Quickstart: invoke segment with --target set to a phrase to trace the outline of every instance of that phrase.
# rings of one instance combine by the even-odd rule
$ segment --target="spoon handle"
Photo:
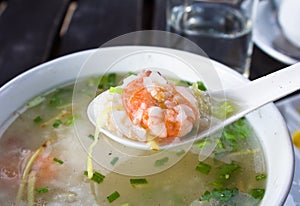
[[[251,82],[240,87],[228,90],[226,94],[230,98],[232,98],[242,104],[248,105],[250,111],[254,109],[268,103],[279,99],[300,89],[300,62],[290,66],[255,80]]]

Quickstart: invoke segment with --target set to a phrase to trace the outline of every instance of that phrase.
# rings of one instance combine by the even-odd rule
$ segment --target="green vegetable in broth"
[[[256,175],[255,179],[258,181],[261,181],[266,179],[267,178],[266,174],[258,174],[260,175]]]
[[[38,124],[42,122],[43,120],[40,116],[36,116],[38,117],[35,117],[33,121]]]
[[[99,184],[104,181],[105,176],[98,172],[94,171],[93,175],[92,176],[91,180]],[[84,175],[87,176],[88,176],[88,172],[86,171],[84,171]]]
[[[212,192],[206,191],[203,195],[199,200],[201,201],[213,199],[217,200],[222,205],[228,203],[232,198],[238,194],[238,190],[237,188],[231,189],[226,188],[224,189],[213,189]]]
[[[62,123],[62,121],[60,120],[55,120],[55,122],[51,125],[55,128],[58,128]]]
[[[201,162],[196,166],[196,170],[204,174],[209,174],[210,171],[212,167],[208,164]]]
[[[116,191],[114,192],[108,196],[107,197],[107,198],[110,203],[114,201],[120,197],[120,194]]]
[[[48,187],[44,187],[42,188],[37,188],[36,191],[38,193],[45,193],[49,191]]]
[[[260,199],[260,201],[263,197],[265,192],[265,189],[257,188],[255,188],[251,190],[251,195],[256,199]]]
[[[237,163],[233,162],[229,164],[223,164],[215,169],[217,170],[216,174],[216,181],[215,181],[217,184],[222,186],[226,184],[226,182],[230,180],[234,174],[235,174],[236,170],[240,169],[240,167]]]
[[[54,161],[60,164],[61,164],[65,163],[61,160],[55,157],[54,156],[53,161]]]
[[[139,178],[137,179],[130,179],[130,183],[133,185],[146,184],[149,182],[144,178]]]

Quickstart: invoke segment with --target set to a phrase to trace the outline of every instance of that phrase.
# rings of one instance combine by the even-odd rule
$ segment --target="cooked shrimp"
[[[144,71],[137,78],[126,85],[122,93],[122,99],[123,105],[127,114],[134,125],[137,125],[147,130],[151,135],[163,138],[171,138],[184,136],[191,131],[199,115],[199,111],[197,106],[197,102],[189,88],[175,86],[174,84],[163,77],[158,72],[150,71]]]

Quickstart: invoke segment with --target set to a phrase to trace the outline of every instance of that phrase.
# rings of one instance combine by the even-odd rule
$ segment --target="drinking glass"
[[[167,31],[176,33],[185,37],[191,40],[199,46],[209,57],[226,65],[234,69],[246,77],[249,77],[251,57],[253,48],[252,31],[258,0],[167,0]]]

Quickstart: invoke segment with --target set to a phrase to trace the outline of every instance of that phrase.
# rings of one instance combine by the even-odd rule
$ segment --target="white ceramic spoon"
[[[226,98],[235,103],[239,108],[237,112],[228,118],[212,126],[208,129],[190,137],[183,137],[178,142],[167,145],[159,146],[160,149],[165,149],[189,143],[215,133],[227,125],[239,119],[249,113],[266,104],[279,99],[300,89],[300,63],[298,63],[280,70],[255,80],[236,88],[232,88],[215,92],[209,94],[212,99]],[[110,138],[122,144],[127,146],[145,150],[151,149],[149,145],[144,142],[135,141],[124,137],[119,137],[107,130],[100,128],[100,132],[101,132]],[[101,93],[89,104],[87,112],[89,119],[96,126],[96,117],[94,113],[94,108],[96,105],[97,98],[101,98]]]

